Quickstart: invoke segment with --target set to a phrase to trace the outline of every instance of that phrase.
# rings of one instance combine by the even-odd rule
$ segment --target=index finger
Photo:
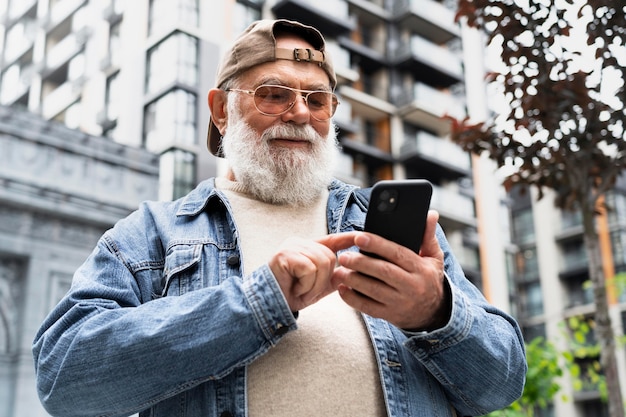
[[[355,238],[360,232],[352,231],[354,232],[349,232],[337,233],[329,234],[323,237],[316,240],[319,243],[324,245],[330,249],[331,251],[335,252],[355,246]]]

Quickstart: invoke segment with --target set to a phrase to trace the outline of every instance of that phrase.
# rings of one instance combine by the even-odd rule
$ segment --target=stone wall
[[[101,234],[118,220],[133,211],[141,201],[158,198],[158,156],[144,150],[120,145],[107,138],[90,136],[57,123],[45,121],[32,114],[0,106],[0,417],[47,416],[37,398],[31,344],[41,322],[70,286],[73,272],[90,253]]]

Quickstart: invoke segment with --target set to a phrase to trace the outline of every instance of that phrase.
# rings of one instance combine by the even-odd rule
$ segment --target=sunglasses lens
[[[330,119],[334,113],[337,105],[337,100],[335,95],[329,92],[313,92],[308,95],[307,101],[309,110],[314,118],[321,121]]]
[[[299,93],[287,87],[281,86],[261,85],[255,90],[254,97],[256,107],[261,113],[272,116],[283,114],[293,106]],[[310,113],[315,120],[324,121],[330,119],[333,115],[336,109],[338,103],[337,98],[332,92],[315,91],[306,95],[306,100]]]
[[[255,103],[258,109],[263,113],[270,115],[278,115],[283,113],[290,108],[296,98],[296,92],[289,89],[278,86],[260,86],[255,91]]]

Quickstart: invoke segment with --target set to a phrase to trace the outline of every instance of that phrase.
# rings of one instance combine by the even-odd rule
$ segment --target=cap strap
[[[275,55],[276,59],[283,59],[299,61],[311,62],[315,62],[321,65],[324,61],[324,54],[322,51],[305,48],[297,48],[293,49],[281,48],[275,48]]]

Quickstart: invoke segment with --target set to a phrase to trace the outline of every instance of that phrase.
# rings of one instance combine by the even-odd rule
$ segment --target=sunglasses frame
[[[320,90],[303,90],[281,85],[264,84],[257,86],[254,90],[250,90],[235,88],[230,88],[223,91],[244,93],[252,96],[255,107],[259,113],[268,116],[279,116],[286,113],[292,109],[296,102],[298,96],[302,97],[306,104],[312,118],[318,121],[326,121],[331,119],[335,114],[337,107],[340,103],[336,94],[330,91]],[[296,93],[296,99],[291,102],[285,110],[275,114],[262,111],[257,105],[256,94],[259,89],[264,87],[271,87],[291,91]],[[331,100],[333,104],[331,107],[330,115],[328,118],[322,119],[316,117],[309,106],[308,97],[314,93],[322,93],[331,95]]]

